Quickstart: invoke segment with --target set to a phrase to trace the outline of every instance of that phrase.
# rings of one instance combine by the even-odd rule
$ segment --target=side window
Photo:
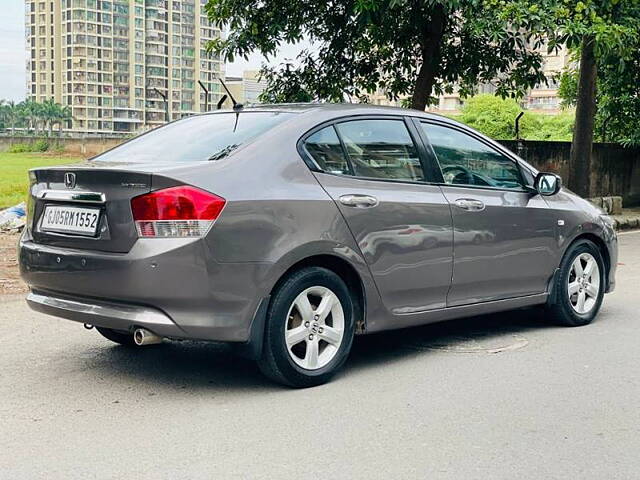
[[[337,124],[336,128],[344,144],[355,175],[363,177],[373,178],[418,181],[424,181],[424,176],[416,148],[403,120],[392,120],[380,119],[378,120],[354,120]]]
[[[450,128],[421,122],[421,126],[432,146],[442,171],[445,182],[449,184],[484,186],[522,190],[522,181],[520,172],[514,161],[476,139],[460,131]]]
[[[305,147],[307,151],[313,158],[321,169],[327,173],[342,174],[350,174],[349,167],[343,152],[342,146],[333,126],[329,126],[316,132],[307,138],[305,142]]]

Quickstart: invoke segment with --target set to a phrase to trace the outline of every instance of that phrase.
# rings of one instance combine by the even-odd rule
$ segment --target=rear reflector
[[[139,237],[201,237],[206,234],[211,226],[218,217],[226,202],[223,198],[206,191],[190,186],[179,186],[156,191],[136,197],[131,200],[132,213]]]

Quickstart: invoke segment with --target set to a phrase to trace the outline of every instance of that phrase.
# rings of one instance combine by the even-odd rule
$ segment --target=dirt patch
[[[28,289],[21,279],[19,275],[17,256],[17,245],[20,234],[12,234],[0,233],[0,296],[5,295],[25,293]]]

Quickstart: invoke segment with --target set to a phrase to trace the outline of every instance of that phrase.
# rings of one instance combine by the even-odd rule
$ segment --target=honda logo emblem
[[[75,187],[76,185],[76,173],[66,172],[64,175],[64,183],[67,188],[71,189]]]

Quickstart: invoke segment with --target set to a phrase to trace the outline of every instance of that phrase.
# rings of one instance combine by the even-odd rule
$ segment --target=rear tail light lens
[[[223,198],[206,191],[190,186],[180,186],[155,191],[131,199],[131,208],[137,231],[139,236],[147,238],[172,237],[202,237],[206,234],[220,214],[226,202]]]
[[[33,189],[34,185],[36,185],[37,181],[36,175],[34,171],[29,171],[28,175],[29,179],[29,189],[27,197],[26,220],[25,226],[27,230],[31,230],[34,216],[35,203]]]

